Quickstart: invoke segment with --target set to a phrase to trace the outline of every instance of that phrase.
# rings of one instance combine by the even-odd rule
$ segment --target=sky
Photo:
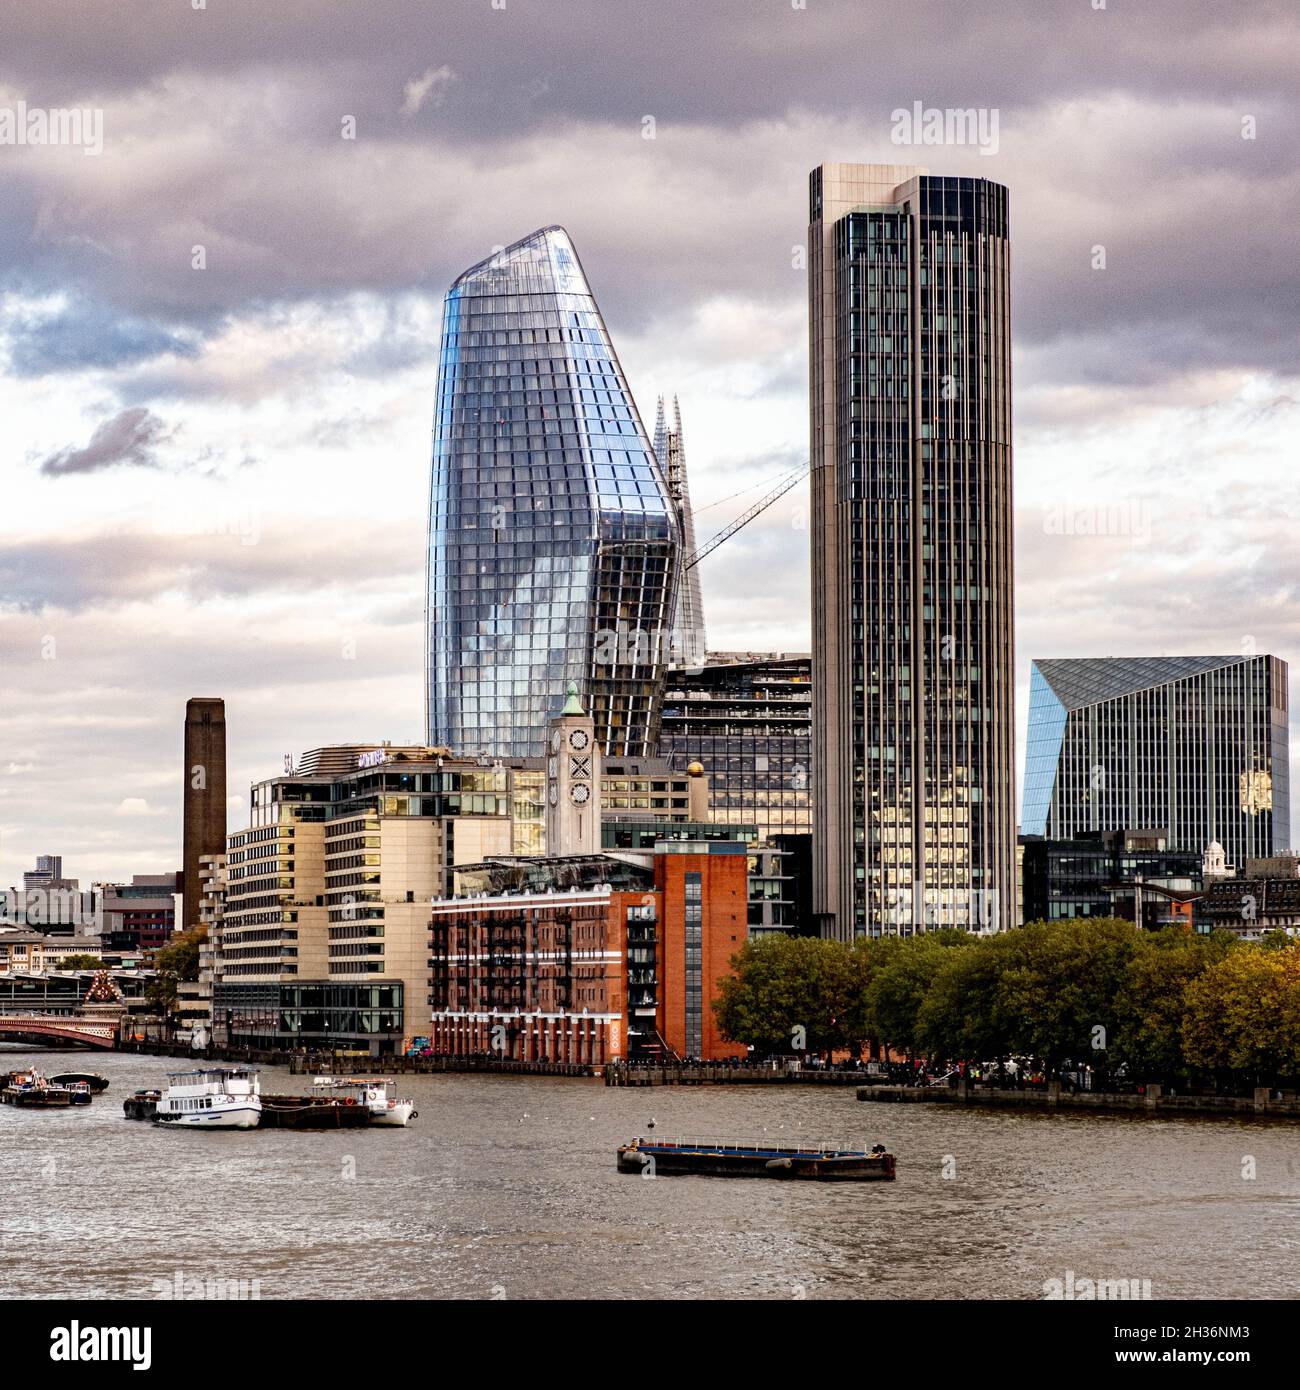
[[[422,740],[424,531],[442,293],[459,270],[542,225],[563,224],[574,241],[649,429],[657,395],[679,395],[701,541],[807,458],[807,172],[825,160],[907,164],[1003,182],[1010,190],[1013,279],[1018,739],[1023,746],[1030,660],[1039,657],[1300,651],[1297,447],[1300,298],[1300,32],[1289,0],[709,0],[133,0],[133,4],[0,0],[0,506],[0,885],[52,852],[84,883],[176,869],[180,859],[181,729],[187,696],[227,700],[232,829],[245,825],[248,784],[281,771],[284,755],[331,741]],[[800,486],[701,565],[711,648],[805,651],[809,647],[807,491]],[[983,141],[912,144],[896,111],[979,109]],[[29,113],[76,109],[85,117],[43,145]]]

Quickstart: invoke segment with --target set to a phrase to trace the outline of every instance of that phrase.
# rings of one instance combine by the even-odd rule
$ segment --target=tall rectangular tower
[[[933,177],[918,167],[826,163],[810,175],[809,263],[815,835],[814,906],[824,932],[844,939],[952,924],[991,929],[1015,924],[1013,598],[1009,282],[1006,188],[982,179]]]
[[[203,894],[202,859],[210,855],[223,856],[226,851],[226,735],[223,700],[218,698],[192,698],[187,701],[184,729],[183,842],[183,920],[177,924],[178,930],[187,931],[198,925]]]

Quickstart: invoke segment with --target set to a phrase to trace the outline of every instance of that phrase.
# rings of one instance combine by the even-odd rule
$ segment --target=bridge
[[[110,1050],[115,1047],[121,1010],[105,1011],[101,1009],[95,1013],[39,1014],[0,1013],[0,1041],[10,1040],[33,1043],[60,1041],[94,1049]]]

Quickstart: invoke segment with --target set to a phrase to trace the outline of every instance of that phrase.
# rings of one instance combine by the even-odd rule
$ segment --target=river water
[[[151,1299],[177,1279],[242,1281],[262,1298],[1041,1298],[1048,1279],[1150,1279],[1152,1297],[1300,1298],[1300,1126],[1277,1121],[985,1113],[937,1106],[860,1104],[852,1087],[732,1087],[609,1089],[596,1080],[440,1075],[399,1078],[398,1092],[415,1100],[420,1115],[408,1128],[317,1133],[178,1131],[123,1119],[121,1100],[135,1088],[160,1085],[171,1060],[84,1052],[0,1051],[0,1070],[35,1062],[46,1073],[87,1067],[112,1079],[91,1107],[42,1112],[0,1106],[0,1297]],[[899,1158],[896,1183],[848,1184],[622,1176],[615,1171],[615,1147],[649,1127],[662,1137],[678,1133],[883,1141]],[[264,1091],[305,1091],[307,1079],[265,1068]]]

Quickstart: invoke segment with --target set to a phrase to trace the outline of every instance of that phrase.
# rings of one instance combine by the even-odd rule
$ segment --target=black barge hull
[[[359,1105],[348,1105],[339,1100],[297,1096],[272,1096],[262,1095],[260,1129],[334,1129],[364,1127],[370,1123],[369,1108]]]
[[[624,1146],[618,1150],[617,1166],[620,1173],[642,1175],[648,1171],[657,1176],[703,1176],[796,1179],[823,1181],[891,1181],[896,1177],[894,1156],[847,1153],[814,1153],[793,1151],[690,1148],[654,1145]]]

